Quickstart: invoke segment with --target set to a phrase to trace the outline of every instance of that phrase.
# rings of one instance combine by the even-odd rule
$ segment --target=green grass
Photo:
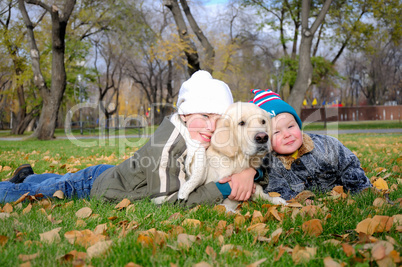
[[[24,214],[23,210],[29,203],[16,204],[9,218],[0,219],[0,236],[6,237],[7,242],[3,244],[0,237],[0,266],[14,266],[25,262],[18,256],[39,253],[38,257],[30,261],[31,266],[71,266],[72,262],[64,263],[59,258],[74,250],[86,253],[86,248],[78,244],[70,244],[64,235],[67,231],[88,229],[93,231],[97,225],[107,224],[105,236],[113,242],[108,252],[84,262],[93,266],[124,266],[131,262],[144,266],[192,266],[201,262],[206,262],[212,266],[245,266],[261,259],[267,259],[259,266],[295,266],[291,253],[285,252],[279,260],[275,261],[281,245],[293,249],[296,245],[317,248],[317,253],[309,262],[299,264],[303,266],[324,266],[323,259],[330,256],[339,263],[343,262],[351,266],[371,266],[377,264],[363,257],[357,250],[371,251],[359,243],[359,236],[354,230],[360,221],[378,215],[391,216],[402,213],[399,205],[374,207],[372,202],[382,195],[370,190],[351,197],[355,202],[347,204],[347,200],[333,201],[319,201],[325,194],[317,192],[316,205],[322,205],[322,212],[312,217],[298,215],[292,218],[292,211],[298,208],[278,208],[279,212],[284,214],[282,223],[271,217],[264,222],[268,230],[264,237],[269,237],[278,228],[284,229],[278,241],[272,244],[257,240],[255,234],[247,230],[251,223],[251,217],[255,211],[259,211],[264,215],[269,211],[262,201],[252,202],[243,205],[240,211],[246,218],[245,224],[235,227],[235,215],[222,214],[211,206],[202,206],[196,210],[190,210],[179,206],[169,205],[156,206],[147,200],[134,202],[134,209],[120,211],[114,208],[115,203],[105,203],[96,199],[86,200],[79,199],[51,200],[51,206],[47,208],[39,202],[34,202],[31,211]],[[3,169],[0,173],[0,181],[9,178],[16,167],[27,162],[33,165],[36,173],[49,172],[64,173],[69,170],[76,170],[100,163],[119,164],[147,140],[135,139],[120,140],[108,139],[103,143],[98,140],[80,140],[82,143],[94,145],[89,147],[79,147],[68,140],[40,141],[0,141],[0,164]],[[402,186],[397,182],[401,177],[402,146],[400,134],[350,134],[337,136],[343,143],[358,155],[368,177],[384,177],[389,186],[396,185],[396,189],[390,193],[390,199],[394,201],[402,196]],[[302,229],[302,224],[314,217],[323,221],[323,233],[317,237],[307,236]],[[142,232],[153,228],[167,234],[167,239],[160,243],[156,238],[149,239],[154,243],[142,244],[137,241]],[[389,232],[372,234],[375,238],[386,241],[389,236],[395,240],[394,250],[401,252],[402,236],[393,227]],[[347,257],[341,247],[323,243],[331,238],[356,246],[356,257]],[[48,244],[40,240],[40,234],[60,227],[60,242]],[[196,241],[188,248],[181,248],[178,244],[178,232],[196,236]],[[78,219],[75,214],[81,207],[90,207],[96,216],[83,219],[85,225],[77,225]],[[200,228],[182,225],[184,219],[195,219],[201,222]],[[216,237],[217,227],[219,221],[226,221],[226,227],[221,238]],[[231,244],[242,248],[221,254],[222,245]],[[127,226],[130,222],[139,227],[123,233],[123,225]],[[212,257],[205,250],[210,246],[217,255]],[[63,222],[55,224],[48,219],[48,215]],[[180,217],[169,219],[174,213],[181,213]],[[347,235],[343,240],[338,236]],[[1,203],[0,209],[5,208]]]
[[[402,121],[392,120],[394,121],[358,121],[336,122],[327,122],[327,129],[332,130],[345,130],[368,129],[389,129],[402,128]],[[310,130],[324,130],[324,122],[311,122],[313,123],[303,122],[303,130],[307,131]]]

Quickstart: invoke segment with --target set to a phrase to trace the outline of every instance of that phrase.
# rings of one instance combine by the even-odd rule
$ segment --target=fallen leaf
[[[389,189],[387,182],[382,178],[378,178],[373,184],[374,187],[380,190],[381,190],[385,191]]]
[[[340,244],[342,245],[343,250],[345,253],[347,257],[351,257],[351,256],[355,255],[355,251],[354,247],[349,244],[345,243]]]
[[[267,258],[262,258],[264,259],[261,259],[253,263],[246,266],[247,267],[257,267],[261,265],[259,264],[261,264],[267,260]]]
[[[103,255],[107,252],[112,244],[112,241],[110,240],[108,241],[103,241],[99,242],[92,246],[87,249],[87,255],[89,259]]]
[[[386,204],[386,200],[383,198],[376,198],[373,202],[373,206],[377,207],[381,207]]]
[[[375,231],[378,225],[378,222],[373,220],[372,218],[366,218],[366,219],[358,223],[355,230],[358,233],[363,233],[371,236]]]
[[[251,224],[262,223],[265,221],[264,218],[264,217],[260,211],[256,210],[254,210],[251,222]]]
[[[340,264],[330,257],[325,257],[324,260],[324,266],[327,267],[341,267],[345,265]]]
[[[124,199],[113,208],[120,210],[123,209],[127,207],[131,204],[130,200],[129,200],[125,198],[126,199]]]
[[[39,234],[40,236],[40,240],[44,242],[51,243],[59,243],[61,239],[59,235],[59,231],[61,230],[61,227],[50,230],[51,231],[45,232],[41,234]]]
[[[18,258],[22,261],[29,261],[34,259],[38,257],[39,255],[39,253],[35,253],[35,254],[26,255],[22,254],[18,255]]]
[[[182,222],[182,226],[193,227],[201,227],[202,224],[201,221],[194,219],[186,219]]]
[[[185,234],[183,233],[184,234],[179,234],[177,238],[178,246],[178,247],[186,249],[189,249],[191,246],[196,240],[196,236],[192,235]]]
[[[0,235],[0,245],[3,246],[8,242],[8,237],[6,236]]]
[[[310,198],[314,198],[315,196],[315,194],[308,190],[305,190],[301,192],[295,197],[295,201],[299,202],[300,203],[304,203],[305,201],[306,200]]]
[[[254,233],[260,236],[264,236],[268,231],[269,230],[266,224],[262,223],[257,223],[253,225],[252,225],[247,228],[247,231]]]
[[[108,228],[106,223],[98,225],[97,225],[94,230],[94,234],[104,234],[106,232],[107,228]]]
[[[241,227],[245,224],[246,221],[244,216],[239,214],[237,215],[236,215],[234,220],[234,224],[237,229]]]
[[[32,204],[30,203],[27,207],[23,209],[22,214],[25,214],[30,212],[32,208]]]
[[[216,258],[217,254],[212,247],[208,246],[207,247],[205,251],[207,255],[209,255],[214,261]]]
[[[280,193],[274,192],[268,192],[268,195],[271,197],[279,197],[282,195]]]
[[[314,219],[307,221],[302,224],[302,228],[303,232],[311,236],[319,236],[323,231],[322,224],[321,226],[321,221],[318,219]]]
[[[75,214],[77,217],[82,219],[87,218],[92,214],[92,209],[88,207],[83,207],[85,208],[82,208],[75,213]]]
[[[293,262],[297,264],[304,262],[302,263],[306,263],[308,262],[313,258],[315,257],[317,250],[317,248],[307,247],[301,247],[298,245],[297,244],[293,250],[292,255]]]
[[[26,193],[20,197],[17,201],[14,202],[14,205],[18,204],[19,203],[20,203],[25,200],[29,193],[28,191],[27,193]]]
[[[9,213],[9,214],[13,212],[13,207],[10,203],[6,203],[3,208],[3,210],[5,213]]]
[[[276,244],[278,242],[279,238],[283,231],[283,229],[281,228],[276,229],[271,235],[270,238],[271,238],[271,242],[274,244]]]
[[[57,190],[53,195],[53,197],[56,197],[60,199],[64,199],[65,197],[63,191],[59,190]]]

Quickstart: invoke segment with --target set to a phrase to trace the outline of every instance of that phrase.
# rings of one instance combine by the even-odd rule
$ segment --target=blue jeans
[[[62,175],[49,173],[41,174],[34,174],[27,177],[26,178],[23,183],[15,184],[7,181],[3,182],[0,182],[0,203],[14,202],[24,194],[28,192],[30,193],[27,195],[35,195],[40,193],[47,197],[52,197],[56,191],[61,190],[67,198],[71,198],[75,196],[79,198],[84,198],[89,197],[94,180],[104,171],[109,168],[114,167],[113,165],[97,165],[86,168],[75,173],[69,173]]]

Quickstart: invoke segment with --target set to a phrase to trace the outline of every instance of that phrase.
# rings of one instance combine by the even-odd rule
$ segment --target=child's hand
[[[224,183],[228,182],[231,187],[231,193],[228,197],[229,199],[239,201],[244,201],[249,199],[250,197],[255,191],[254,177],[256,173],[256,170],[252,168],[249,168],[239,173],[226,178],[224,178],[219,181],[220,183]]]

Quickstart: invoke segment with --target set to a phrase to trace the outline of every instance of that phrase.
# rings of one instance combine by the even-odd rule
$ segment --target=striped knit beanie
[[[255,94],[254,98],[248,102],[255,104],[266,111],[271,114],[271,117],[275,117],[281,113],[289,113],[293,115],[301,130],[302,128],[302,122],[296,112],[294,108],[280,98],[280,96],[276,93],[275,93],[268,89],[266,90],[254,89],[250,91]]]

